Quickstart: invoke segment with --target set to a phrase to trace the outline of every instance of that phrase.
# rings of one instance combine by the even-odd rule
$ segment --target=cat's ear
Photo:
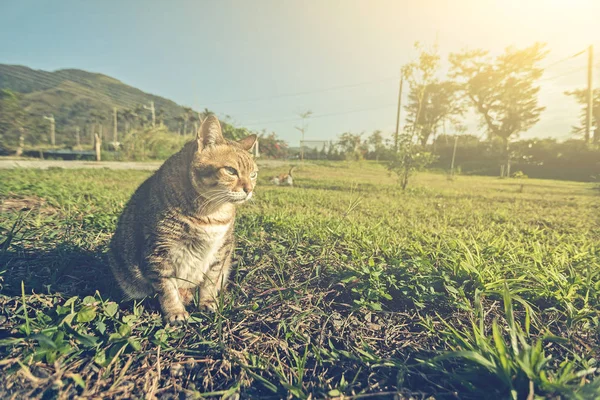
[[[225,139],[223,137],[221,127],[218,119],[215,115],[210,115],[202,122],[200,127],[198,130],[196,139],[198,144],[198,150],[200,151],[207,147],[225,143]]]
[[[257,140],[257,136],[256,134],[252,134],[236,142],[242,147],[242,148],[248,151],[253,147]]]

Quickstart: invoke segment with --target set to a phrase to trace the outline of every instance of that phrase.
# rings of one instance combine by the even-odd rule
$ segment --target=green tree
[[[409,99],[412,100],[406,108],[407,113],[407,127],[412,134],[417,133],[418,123],[421,119],[420,115],[424,105],[426,88],[437,80],[435,76],[439,69],[440,63],[440,58],[437,51],[437,46],[430,50],[425,50],[418,41],[414,46],[419,53],[418,59],[401,67],[403,77],[409,86]]]
[[[408,97],[407,114],[407,125],[415,127],[415,132],[422,146],[425,146],[431,137],[435,138],[439,128],[444,120],[448,120],[455,124],[459,122],[458,117],[462,116],[464,109],[463,103],[459,96],[458,85],[451,81],[444,81],[432,80],[423,87],[422,84],[415,84],[411,86]]]
[[[134,110],[134,114],[136,117],[137,124],[139,128],[141,128],[145,126],[148,121],[148,119],[147,112],[143,106],[144,105],[137,105]]]
[[[198,131],[198,114],[191,109],[190,108],[190,113],[188,113],[188,122],[192,125],[190,125],[192,130],[191,134],[195,136],[197,129]]]
[[[409,86],[408,104],[404,107],[407,112],[406,120],[409,131],[417,137],[422,146],[426,145],[430,137],[435,136],[440,125],[446,118],[457,124],[457,118],[464,112],[464,106],[458,95],[458,87],[453,81],[441,81],[435,76],[439,73],[440,59],[436,45],[430,51],[424,48],[417,42],[414,47],[419,53],[418,59],[402,67],[403,76]]]
[[[156,125],[159,126],[164,126],[164,122],[166,115],[165,110],[161,108],[157,108],[155,111],[155,115]]]
[[[396,175],[403,191],[407,187],[410,177],[416,172],[423,169],[432,163],[434,158],[430,153],[424,151],[423,146],[418,146],[415,142],[416,138],[422,143],[426,143],[431,132],[438,124],[439,120],[432,122],[432,117],[424,117],[424,113],[430,107],[430,114],[434,115],[430,103],[433,96],[427,97],[427,89],[432,90],[437,81],[435,74],[439,71],[440,59],[435,45],[430,51],[425,49],[417,42],[414,47],[419,53],[417,60],[405,65],[402,69],[403,78],[408,82],[410,89],[407,120],[404,133],[398,137],[398,142],[395,147],[399,150],[393,155],[387,169]]]
[[[184,124],[186,120],[183,114],[178,116],[173,119],[176,121],[178,128],[178,133],[181,137],[183,134],[183,132]]]
[[[373,157],[378,161],[383,155],[386,150],[382,133],[380,130],[375,130],[367,139],[367,143],[369,150]]]
[[[205,107],[203,111],[199,113],[201,119],[204,120],[209,116],[212,115],[214,115],[214,112],[211,111],[206,108]]]
[[[288,153],[288,147],[286,143],[278,138],[274,132],[267,134],[261,134],[259,140],[259,145],[260,153],[261,157],[272,158],[283,158],[287,157]]]
[[[102,136],[104,135],[104,128],[100,129],[100,126],[104,124],[102,123],[107,120],[106,114],[100,111],[91,111],[90,115],[95,126],[95,132],[100,134],[100,130],[102,130]],[[102,137],[100,138],[103,139]]]
[[[7,89],[0,89],[0,142],[6,143],[16,147],[18,144],[20,134],[25,122],[25,114],[21,105],[20,100],[17,94]]]
[[[399,136],[398,151],[392,160],[388,165],[388,171],[395,174],[403,191],[406,189],[410,179],[415,173],[424,169],[435,161],[435,156],[421,148],[413,143],[413,135],[409,134],[404,134]]]
[[[187,135],[188,122],[190,122],[190,118],[193,114],[193,110],[189,107],[183,107],[184,113],[182,114],[183,122],[183,135]]]
[[[481,118],[481,126],[486,127],[489,137],[500,137],[504,144],[507,168],[510,164],[509,144],[511,139],[528,130],[536,124],[544,107],[538,105],[538,97],[539,87],[535,83],[541,76],[543,71],[538,65],[547,53],[543,44],[538,43],[523,49],[507,48],[503,54],[492,59],[488,51],[480,50],[466,51],[450,54],[451,71],[450,76],[457,80],[461,91]]]
[[[580,122],[580,126],[573,126],[573,133],[577,135],[584,135],[586,123],[587,123],[587,89],[579,89],[565,92],[565,95],[572,96],[581,107]],[[592,124],[592,132],[596,132],[593,139],[595,143],[600,142],[600,89],[595,89],[593,93]]]
[[[361,152],[361,134],[353,134],[349,132],[345,132],[339,136],[338,145],[342,153],[345,155],[346,159],[353,160],[359,160],[363,158],[363,154]]]
[[[127,109],[120,113],[119,116],[123,121],[125,124],[125,132],[129,132],[131,129],[131,124],[135,121],[136,115],[134,111],[130,109]]]

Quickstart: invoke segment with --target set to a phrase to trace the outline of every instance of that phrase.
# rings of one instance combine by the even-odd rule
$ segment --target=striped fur
[[[165,320],[170,323],[180,323],[189,317],[184,305],[191,301],[194,290],[199,289],[200,306],[211,310],[215,310],[218,293],[227,281],[234,247],[234,234],[235,206],[251,198],[256,181],[257,167],[248,151],[254,144],[256,136],[252,135],[237,142],[228,141],[223,138],[220,125],[216,117],[211,116],[201,124],[196,140],[186,143],[183,149],[165,161],[161,168],[138,188],[124,209],[110,244],[109,259],[111,269],[119,286],[126,298],[134,299],[157,294]]]

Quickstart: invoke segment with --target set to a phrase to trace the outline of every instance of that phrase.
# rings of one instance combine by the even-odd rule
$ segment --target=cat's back
[[[188,150],[189,143],[183,149],[166,160],[157,171],[156,171],[141,184],[136,190],[126,205],[121,217],[138,215],[138,223],[150,222],[154,222],[169,210],[177,207],[177,197],[174,193],[179,193],[183,191],[181,179],[181,170],[186,151]]]

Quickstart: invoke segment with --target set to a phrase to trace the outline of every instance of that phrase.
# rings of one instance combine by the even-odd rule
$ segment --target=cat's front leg
[[[216,312],[218,308],[218,296],[220,291],[225,285],[229,275],[231,263],[231,252],[227,251],[221,260],[216,261],[209,269],[205,275],[204,280],[200,288],[199,303],[200,308],[210,311]]]
[[[178,325],[183,323],[189,319],[189,314],[186,310],[178,289],[173,279],[169,278],[160,278],[155,287],[159,297],[159,301],[165,322],[174,325]]]
[[[162,314],[165,322],[174,325],[178,325],[183,323],[190,317],[185,308],[183,296],[180,293],[178,286],[176,262],[173,258],[172,247],[169,242],[161,241],[157,241],[149,245],[150,250],[147,259],[145,273],[152,285],[154,290],[158,295]]]

